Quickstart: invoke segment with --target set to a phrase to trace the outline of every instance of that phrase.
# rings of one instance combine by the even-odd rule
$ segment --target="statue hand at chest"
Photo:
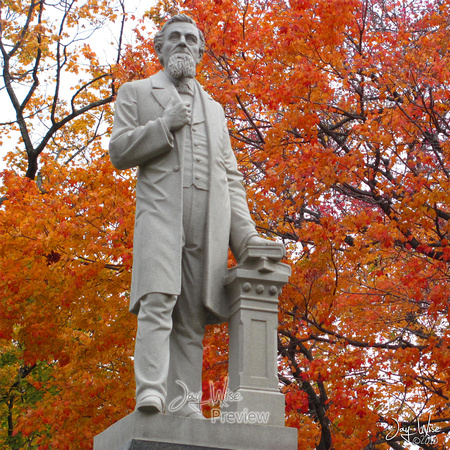
[[[184,126],[190,122],[191,112],[191,105],[188,103],[181,100],[174,99],[172,96],[162,116],[162,119],[170,131],[176,131]]]

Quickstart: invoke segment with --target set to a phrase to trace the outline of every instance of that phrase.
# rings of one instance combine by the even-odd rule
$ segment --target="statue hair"
[[[203,34],[201,30],[197,26],[196,22],[190,17],[185,14],[179,14],[174,16],[167,21],[165,23],[161,29],[156,34],[154,38],[154,47],[157,52],[161,50],[164,40],[164,36],[166,29],[170,24],[180,22],[185,23],[189,23],[193,25],[197,28],[200,39],[200,48],[203,53],[205,46],[205,39]]]

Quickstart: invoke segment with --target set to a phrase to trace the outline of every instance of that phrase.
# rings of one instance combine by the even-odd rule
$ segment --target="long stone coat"
[[[139,299],[147,293],[156,292],[178,295],[181,289],[183,169],[185,133],[188,127],[184,126],[172,135],[163,124],[161,116],[171,97],[179,97],[178,91],[162,71],[147,79],[126,83],[120,88],[117,98],[113,131],[110,143],[110,156],[113,164],[118,170],[138,166],[133,264],[130,311],[137,314],[139,307]],[[204,299],[205,307],[221,320],[226,320],[228,313],[228,305],[225,294],[224,281],[227,271],[228,247],[236,257],[243,249],[249,237],[256,234],[255,226],[250,216],[240,173],[231,146],[223,110],[196,82],[203,106],[209,147],[209,190],[208,219],[205,242]],[[192,121],[194,126],[196,120],[195,116]]]

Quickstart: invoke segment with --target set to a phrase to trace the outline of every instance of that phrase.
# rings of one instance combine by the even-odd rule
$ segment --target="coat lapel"
[[[164,110],[166,108],[171,98],[181,101],[181,98],[174,85],[164,73],[162,70],[152,77],[152,85],[151,94]],[[180,167],[182,167],[184,159],[184,150],[186,127],[182,127],[182,128],[173,133],[177,150],[178,148],[178,159]]]
[[[174,85],[173,84],[164,73],[165,72],[161,71],[151,77],[152,84],[152,88],[151,93],[163,109],[165,109],[171,98],[173,98],[181,100],[181,99]]]

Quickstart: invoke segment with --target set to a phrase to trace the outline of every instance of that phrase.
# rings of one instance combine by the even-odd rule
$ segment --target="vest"
[[[209,158],[207,132],[204,111],[200,96],[196,85],[193,97],[187,94],[181,94],[182,100],[192,104],[192,114],[191,121],[186,132],[185,137],[184,169],[183,176],[183,187],[187,188],[193,185],[198,189],[209,190]]]

